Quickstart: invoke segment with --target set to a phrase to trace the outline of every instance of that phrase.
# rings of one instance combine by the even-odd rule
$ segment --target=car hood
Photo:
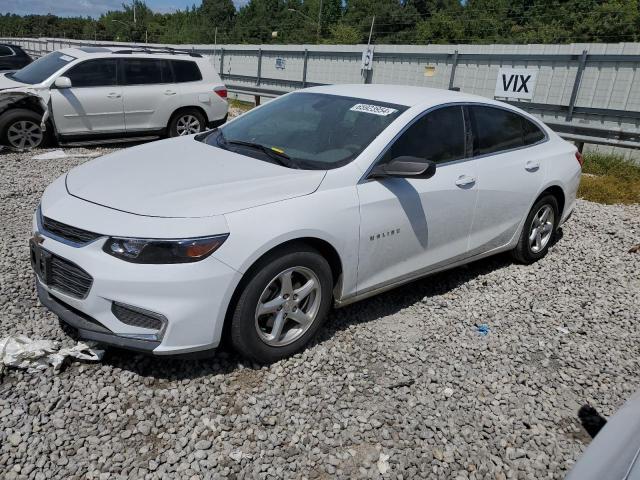
[[[140,215],[160,217],[203,217],[223,214],[309,194],[317,189],[325,175],[325,171],[295,170],[198,142],[192,136],[159,141],[109,154],[91,161],[73,169],[67,174],[66,181],[67,191],[74,196],[107,207]]]
[[[33,86],[26,84],[12,80],[5,75],[12,72],[10,71],[8,72],[4,72],[0,73],[0,90],[8,89],[21,88],[28,88]]]

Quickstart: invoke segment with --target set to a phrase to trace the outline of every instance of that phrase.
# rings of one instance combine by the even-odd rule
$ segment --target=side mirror
[[[387,163],[374,167],[370,177],[374,178],[395,177],[404,177],[427,179],[433,177],[436,171],[436,162],[422,158],[410,156],[400,156]]]
[[[72,84],[70,79],[69,78],[64,76],[60,76],[55,80],[54,84],[56,88],[61,89],[71,88]]]

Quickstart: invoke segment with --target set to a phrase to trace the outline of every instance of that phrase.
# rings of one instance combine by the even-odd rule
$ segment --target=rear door
[[[122,80],[126,129],[128,133],[158,130],[166,127],[171,115],[179,106],[179,93],[174,82],[172,70],[168,60],[159,58],[123,58],[122,63]]]
[[[110,133],[123,132],[125,128],[122,95],[122,89],[118,85],[118,63],[115,59],[107,58],[101,58],[80,62],[62,74],[71,80],[71,88],[58,89],[54,86],[51,87],[51,97],[53,117],[58,132],[63,135],[74,134]]]
[[[495,106],[471,105],[468,108],[473,135],[474,161],[478,177],[478,200],[470,240],[470,253],[474,254],[492,250],[507,244],[517,232],[518,227],[527,214],[544,180],[543,144],[546,139],[544,132],[531,121],[513,111]]]
[[[466,256],[477,194],[474,163],[466,159],[467,139],[462,105],[442,107],[427,113],[411,125],[394,141],[381,160],[385,162],[402,155],[415,156],[432,160],[438,164],[435,175],[428,179],[394,178],[370,179],[358,184],[361,218],[358,276],[358,293],[365,293],[383,285],[393,283],[456,261]]]

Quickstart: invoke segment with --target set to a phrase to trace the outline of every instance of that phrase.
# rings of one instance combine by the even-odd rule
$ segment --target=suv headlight
[[[171,264],[196,262],[202,260],[210,255],[222,245],[229,235],[224,234],[215,236],[172,240],[111,237],[104,244],[103,251],[115,257],[132,263],[155,264]]]

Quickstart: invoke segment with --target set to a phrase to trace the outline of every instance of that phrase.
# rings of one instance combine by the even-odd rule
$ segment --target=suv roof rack
[[[200,58],[203,56],[200,54],[192,51],[184,50],[180,50],[174,49],[170,47],[160,47],[156,48],[150,47],[139,47],[135,48],[114,51],[111,53],[118,54],[130,54],[137,53],[160,54],[183,55],[188,55],[192,57],[196,57]]]

